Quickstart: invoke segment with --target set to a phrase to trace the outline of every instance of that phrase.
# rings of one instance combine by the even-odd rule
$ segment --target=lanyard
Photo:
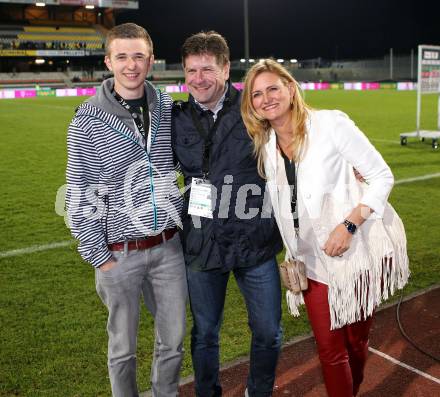
[[[295,162],[289,160],[289,159],[285,154],[279,145],[277,145],[283,158],[286,175],[288,183],[290,187],[290,205],[291,211],[293,218],[295,231],[298,232],[299,228],[299,221],[297,213],[297,177],[296,166]]]
[[[141,106],[142,120],[140,118],[137,113],[135,109],[126,102],[117,92],[113,90],[112,94],[121,105],[127,110],[128,110],[133,118],[136,125],[139,131],[144,137],[146,144],[148,141],[148,133],[150,125],[150,121],[148,105],[146,100],[144,106]]]
[[[207,115],[210,128],[207,132],[205,128],[204,128],[198,116],[196,109],[191,105],[191,114],[193,122],[199,134],[204,141],[205,142],[203,154],[202,171],[204,179],[208,179],[209,175],[209,161],[212,144],[212,139],[219,124],[219,121],[222,115],[226,112],[226,108],[228,108],[224,106],[217,115],[217,118],[215,122],[213,120],[213,113],[209,110],[205,112]]]

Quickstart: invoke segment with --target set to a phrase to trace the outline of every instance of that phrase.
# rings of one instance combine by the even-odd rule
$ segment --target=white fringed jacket
[[[297,169],[298,198],[304,207],[301,212],[308,217],[306,224],[320,246],[315,250],[328,272],[328,295],[331,317],[331,329],[338,328],[371,315],[375,307],[397,288],[401,288],[406,284],[409,274],[405,234],[401,220],[387,201],[394,179],[390,169],[378,152],[348,116],[339,111],[310,110],[307,125],[307,139],[306,148]],[[274,212],[288,255],[307,262],[298,248],[293,227],[286,227],[285,219],[291,218],[290,207],[286,201],[280,200],[280,172],[284,172],[284,165],[277,153],[275,132],[271,129],[269,140],[265,146],[264,157],[265,172]],[[341,257],[329,257],[321,249],[330,233],[360,202],[375,211],[358,229],[353,238],[349,250]],[[297,307],[303,302],[302,295],[287,294],[289,308],[293,315],[299,315]],[[361,187],[354,177],[353,166],[357,169],[368,183]],[[299,222],[301,234],[301,217]]]

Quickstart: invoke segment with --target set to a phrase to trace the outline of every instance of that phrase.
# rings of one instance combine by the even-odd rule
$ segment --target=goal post
[[[422,102],[422,95],[427,94],[435,94],[440,95],[440,50],[440,46],[428,45],[418,45],[418,62],[417,85],[417,98],[416,121],[416,132],[400,133],[401,144],[406,145],[408,137],[416,137],[422,140],[426,138],[432,139],[432,145],[434,149],[438,148],[438,141],[440,138],[440,96],[439,97],[437,112],[437,130],[423,130],[421,126]]]

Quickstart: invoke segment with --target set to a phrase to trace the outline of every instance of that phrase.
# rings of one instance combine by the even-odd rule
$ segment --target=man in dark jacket
[[[252,335],[250,359],[250,371],[247,383],[247,395],[252,396],[270,396],[272,392],[276,367],[282,336],[280,324],[281,312],[280,280],[275,255],[282,247],[280,236],[269,206],[265,204],[265,182],[258,174],[252,144],[240,115],[240,94],[229,81],[229,49],[224,38],[216,32],[201,32],[188,38],[182,48],[182,58],[186,82],[190,94],[188,102],[176,102],[173,111],[173,148],[185,179],[186,192],[183,219],[183,242],[187,271],[190,301],[194,324],[192,331],[191,348],[195,375],[196,395],[200,397],[220,396],[222,391],[219,381],[219,335],[229,274],[233,272],[246,303]]]

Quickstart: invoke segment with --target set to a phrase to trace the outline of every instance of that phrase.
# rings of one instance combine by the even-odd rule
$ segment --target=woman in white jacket
[[[244,121],[254,143],[260,173],[266,178],[274,212],[286,249],[286,256],[305,262],[308,287],[302,294],[288,294],[289,307],[293,314],[298,314],[297,306],[305,301],[310,322],[316,339],[326,387],[329,396],[347,397],[356,395],[363,378],[363,371],[368,352],[368,337],[374,309],[389,292],[403,287],[408,277],[408,264],[403,226],[395,213],[386,202],[394,182],[390,168],[364,135],[344,113],[337,111],[313,110],[305,104],[300,94],[297,83],[284,67],[271,59],[260,61],[251,68],[246,77],[241,109]],[[354,176],[353,167],[360,172],[367,184],[363,188]],[[396,246],[393,242],[397,240],[402,242]]]

